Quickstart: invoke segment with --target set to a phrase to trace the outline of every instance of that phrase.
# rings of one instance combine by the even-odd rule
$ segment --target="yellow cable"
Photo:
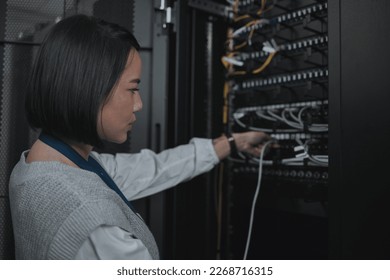
[[[244,41],[244,42],[234,47],[234,50],[237,50],[242,48],[246,46],[247,45],[247,41]]]
[[[258,20],[253,20],[245,24],[245,27],[249,27],[253,25],[254,25],[260,21]]]
[[[223,109],[223,124],[227,124],[228,120],[228,94],[230,90],[229,84],[226,81],[224,84],[223,98],[224,102]]]
[[[257,11],[257,15],[259,16],[266,11],[270,10],[268,9],[270,8],[265,9],[266,4],[266,0],[262,0],[261,8]],[[245,14],[238,17],[236,17],[236,12],[237,14],[238,10],[236,10],[234,18],[234,21],[237,22],[244,19],[250,18],[252,17],[248,14]],[[257,21],[258,20],[254,20],[250,22],[248,23],[250,24],[254,24],[252,23]],[[238,0],[237,3],[236,9],[238,9]],[[247,24],[246,26],[248,26]]]
[[[263,65],[256,69],[252,71],[253,74],[257,74],[261,72],[269,65],[276,53],[277,52],[272,52],[274,53],[270,53],[270,54],[267,58],[263,64]]]
[[[261,23],[261,21],[259,20],[255,20],[253,21],[252,21],[245,25],[245,26],[249,28],[250,27],[255,25],[259,23]],[[251,39],[254,33],[255,29],[251,29],[248,37],[248,42]]]
[[[233,21],[237,22],[244,19],[252,17],[250,15],[246,14],[244,15],[242,15],[233,19],[235,20]]]
[[[262,0],[261,3],[261,8],[257,11],[257,15],[260,16],[264,11],[265,13],[266,0]]]
[[[255,30],[253,29],[252,29],[249,34],[248,39],[249,42],[252,38]]]
[[[234,15],[236,15],[238,11],[239,0],[235,0],[233,7],[233,11]]]
[[[222,56],[221,61],[222,63],[225,68],[228,69],[229,65],[230,64],[226,61],[222,59],[224,58]]]
[[[248,73],[245,71],[237,71],[233,72],[229,75],[232,76],[241,75],[245,75]]]
[[[242,48],[247,45],[247,41],[244,41],[244,42],[234,47],[234,50],[237,50]],[[247,27],[249,27],[256,24],[258,21],[256,20],[254,20],[244,25]],[[252,32],[253,30],[250,31],[253,36],[253,32]]]
[[[225,68],[228,69],[231,64],[230,62],[226,61],[222,58],[227,57],[229,58],[234,57],[235,54],[237,54],[237,52],[231,52],[225,55],[225,56],[221,58],[221,61]]]
[[[269,6],[268,8],[263,11],[263,13],[264,13],[272,9],[274,6]]]

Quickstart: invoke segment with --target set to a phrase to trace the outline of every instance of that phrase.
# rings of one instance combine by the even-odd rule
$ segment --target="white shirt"
[[[116,226],[101,226],[94,230],[80,248],[75,258],[79,260],[84,259],[92,260],[105,259],[115,260],[126,259],[153,259],[144,245],[139,239],[136,239],[126,231]]]
[[[115,155],[91,153],[93,157],[99,161],[116,183],[128,200],[133,200],[148,196],[164,190],[212,169],[219,161],[212,144],[212,140],[206,139],[193,138],[189,144],[166,150],[158,154],[148,150],[143,150],[139,153],[135,154],[119,154]],[[147,249],[141,241],[133,236],[128,232],[116,226],[112,226],[102,225],[95,229],[83,243],[74,259],[88,259],[92,260],[103,259],[152,259]]]

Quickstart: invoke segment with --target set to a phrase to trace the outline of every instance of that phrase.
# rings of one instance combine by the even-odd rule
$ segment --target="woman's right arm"
[[[212,169],[219,161],[213,146],[212,140],[208,139],[193,138],[189,144],[179,146],[172,149],[168,149],[158,154],[150,150],[143,150],[139,153],[135,154],[120,154],[114,155],[93,153],[93,155],[103,166],[117,184],[128,200],[132,200],[148,196],[174,186],[180,183]]]

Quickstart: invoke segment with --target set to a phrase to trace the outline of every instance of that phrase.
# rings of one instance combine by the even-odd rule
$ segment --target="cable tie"
[[[245,116],[245,113],[239,112],[237,112],[233,114],[234,116],[234,118],[239,119]]]
[[[299,145],[301,146],[295,146],[294,148],[294,152],[304,151],[305,150],[303,146]]]

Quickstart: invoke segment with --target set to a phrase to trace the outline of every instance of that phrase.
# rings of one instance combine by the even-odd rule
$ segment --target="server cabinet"
[[[171,4],[176,15],[170,42],[170,74],[168,96],[168,148],[186,143],[193,137],[212,138],[220,135],[222,124],[217,121],[222,109],[222,98],[217,93],[221,87],[222,79],[215,79],[216,76],[223,76],[223,70],[219,60],[223,50],[218,46],[223,45],[223,38],[217,35],[224,23],[213,17],[190,8],[186,1],[178,1]],[[198,177],[171,190],[166,193],[167,209],[165,229],[166,237],[164,246],[166,253],[165,258],[174,259],[215,259],[216,255],[217,231],[217,205],[216,201],[217,185],[217,169]]]
[[[331,155],[330,172],[330,222],[331,258],[364,259],[388,259],[390,246],[389,230],[386,224],[390,210],[388,200],[390,196],[387,159],[390,151],[385,147],[390,139],[389,129],[390,117],[387,111],[390,84],[387,70],[389,66],[390,54],[387,47],[390,42],[389,25],[390,2],[386,1],[344,1],[329,1],[330,27],[330,103],[330,151]]]
[[[388,82],[386,68],[389,56],[386,46],[389,41],[388,26],[389,3],[385,1],[308,1],[210,1],[176,1],[176,32],[173,38],[176,70],[170,86],[177,92],[172,97],[170,123],[174,124],[170,131],[175,133],[169,143],[176,144],[192,136],[216,137],[222,133],[263,128],[279,141],[281,148],[268,152],[265,158],[261,189],[257,203],[248,258],[263,259],[368,259],[386,258],[390,246],[385,221],[390,208],[386,201],[389,196],[386,159],[389,153],[385,148],[390,136],[386,128],[390,118],[386,113]],[[234,155],[210,174],[193,184],[207,186],[196,190],[196,186],[173,191],[169,196],[175,209],[168,232],[172,232],[176,258],[243,258],[247,236],[250,212],[259,172],[258,161],[249,157]],[[240,25],[234,19],[248,14],[252,18]],[[270,58],[271,52],[263,48],[265,42],[278,52]],[[239,36],[229,39],[234,34],[247,33],[247,39],[241,40]],[[236,48],[226,54],[226,44],[233,44]],[[225,55],[228,67],[224,70],[220,61]],[[226,81],[230,83],[230,92],[226,88]],[[191,218],[195,210],[198,218]],[[305,158],[301,161],[296,158],[301,156]],[[235,72],[235,78],[228,75]]]
[[[327,123],[321,124],[319,133],[310,133],[311,127],[299,130],[290,128],[285,124],[264,122],[256,114],[258,110],[276,109],[275,113],[281,114],[283,108],[290,107],[297,113],[306,110],[317,119],[313,122],[327,122],[327,46],[326,3],[322,1],[268,1],[264,7],[257,1],[228,1],[232,5],[227,5],[225,1],[178,1],[178,29],[176,41],[178,52],[187,52],[191,58],[177,56],[177,65],[189,72],[178,71],[176,79],[194,87],[205,86],[201,91],[188,88],[187,103],[175,102],[189,107],[185,112],[204,112],[197,118],[192,115],[176,116],[182,123],[187,117],[188,123],[177,127],[178,131],[198,122],[205,124],[202,132],[202,125],[197,125],[198,130],[187,131],[187,136],[200,136],[215,137],[225,133],[253,130],[267,131],[282,144],[277,152],[273,151],[265,158],[267,165],[264,169],[264,178],[256,215],[248,258],[327,258],[327,165],[324,159],[319,165],[298,159],[294,164],[280,164],[284,157],[294,157],[292,147],[315,137],[318,151],[327,153]],[[207,192],[196,200],[182,198],[175,200],[177,212],[184,216],[192,209],[198,209],[197,205],[201,198],[210,201],[204,220],[196,223],[215,231],[208,232],[210,238],[196,231],[196,241],[199,246],[194,246],[190,252],[193,256],[202,251],[205,255],[203,244],[212,244],[212,248],[208,247],[207,258],[239,259],[243,257],[246,243],[251,206],[259,172],[257,160],[244,155],[234,154],[213,172],[214,185],[206,186]],[[274,39],[286,48],[266,69],[267,54],[262,51],[262,43]],[[272,4],[272,11],[266,14],[275,21],[281,15],[290,17],[284,22],[277,22],[263,31],[259,19],[263,18],[256,11],[270,9]],[[244,66],[223,67],[222,61],[245,61]],[[296,14],[293,10],[301,10],[309,8],[311,17]],[[187,252],[178,250],[177,255],[188,258]],[[183,88],[177,98],[185,100]],[[194,228],[187,234],[192,241]],[[176,218],[176,231],[179,231],[180,223]],[[235,20],[242,16],[244,23]],[[251,38],[250,47],[247,38],[249,33]],[[271,85],[273,81],[282,80]],[[313,45],[308,52],[309,44]],[[305,118],[310,114],[306,111]],[[234,4],[237,11],[233,11]]]

